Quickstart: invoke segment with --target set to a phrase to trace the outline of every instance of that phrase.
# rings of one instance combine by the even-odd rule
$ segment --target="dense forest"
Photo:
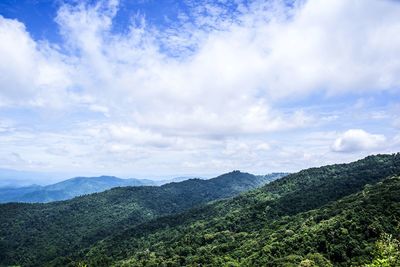
[[[225,214],[191,220],[196,214],[185,214],[185,223],[181,223],[173,218],[168,218],[155,222],[151,226],[145,225],[136,228],[134,232],[125,233],[99,243],[86,254],[86,262],[91,266],[108,266],[112,264],[118,266],[334,266],[364,266],[383,256],[392,261],[391,265],[376,265],[380,266],[400,266],[400,252],[399,247],[389,255],[380,255],[377,243],[388,237],[397,241],[399,237],[400,201],[400,176],[386,179],[375,185],[366,187],[361,192],[348,196],[317,209],[290,216],[283,216],[263,225],[262,220],[256,220],[260,223],[247,228],[246,220],[237,209]],[[224,208],[227,203],[218,203],[218,208]],[[65,263],[54,261],[55,266]]]
[[[238,194],[243,191],[258,187],[285,175],[281,173],[260,176],[234,171],[209,180],[192,179],[177,183],[171,183],[161,186],[119,187],[103,192],[75,198],[71,200],[42,204],[11,203],[0,205],[0,265],[9,265],[38,266],[57,257],[82,249],[107,236],[159,216],[180,212],[190,208],[213,200],[230,197]]]
[[[145,189],[132,188],[111,190],[65,202],[37,205],[10,204],[0,206],[0,212],[5,215],[1,220],[1,263],[6,265],[39,266],[346,266],[400,266],[400,154],[371,156],[349,164],[340,164],[308,169],[285,176],[256,189],[237,195],[237,193],[256,186],[229,186],[231,190],[225,191],[227,186],[237,181],[236,177],[248,177],[248,181],[253,181],[255,176],[234,172],[215,180],[213,184],[207,187],[198,180],[162,186],[170,194],[147,192],[149,198],[138,199],[136,191]],[[132,206],[128,211],[126,205]]]
[[[110,265],[125,266],[309,266],[358,266],[372,263],[379,253],[379,242],[389,235],[395,245],[399,237],[400,217],[400,178],[396,175],[400,174],[400,154],[374,156],[349,164],[335,165],[305,170],[285,177],[260,188],[229,200],[221,201],[177,215],[160,218],[133,228],[99,242],[88,251],[80,252],[84,262],[92,266],[106,266]],[[398,261],[395,250],[389,260]]]

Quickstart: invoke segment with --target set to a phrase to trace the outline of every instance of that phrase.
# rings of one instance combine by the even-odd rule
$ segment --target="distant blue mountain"
[[[104,191],[108,189],[116,187],[133,186],[158,185],[161,183],[150,180],[142,179],[123,179],[111,176],[101,176],[99,177],[77,177],[73,178],[53,184],[45,186],[34,185],[21,187],[6,187],[0,188],[0,203],[11,202],[27,202],[31,203],[38,202],[43,202],[41,203],[70,199],[74,197]]]
[[[128,179],[123,179],[112,176],[100,176],[98,177],[76,177],[52,184],[43,186],[39,185],[19,186],[0,186],[0,203],[16,202],[37,203],[43,203],[66,200],[79,196],[102,192],[115,187],[138,186],[159,186],[171,183],[177,183],[194,178],[188,177],[179,177],[170,179],[162,180],[136,179],[132,178]],[[261,181],[268,182],[287,175],[284,173],[275,173],[271,174],[255,176]],[[224,177],[226,176],[226,179],[232,179],[231,175],[229,175],[221,175],[219,181],[224,182]],[[244,189],[237,188],[238,192]],[[243,184],[245,187],[250,185]],[[195,178],[198,180],[202,178]]]
[[[21,171],[17,170],[0,168],[0,187],[18,187],[29,186],[33,184],[33,183],[41,185],[45,185],[57,181],[59,181],[61,177],[65,177],[64,175],[57,173],[33,172],[35,171]]]

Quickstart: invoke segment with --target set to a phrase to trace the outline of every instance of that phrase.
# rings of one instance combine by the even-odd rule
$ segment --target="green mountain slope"
[[[108,266],[112,264],[131,266],[206,266],[234,266],[238,264],[246,266],[297,266],[302,260],[316,261],[320,262],[318,266],[331,262],[339,266],[349,266],[353,260],[360,263],[371,260],[374,241],[384,232],[395,233],[400,220],[399,193],[400,182],[398,178],[385,180],[385,177],[400,174],[400,154],[371,156],[353,163],[328,166],[310,169],[286,176],[261,188],[228,200],[216,202],[178,215],[163,217],[137,226],[109,237],[76,257],[78,261],[84,259],[91,266]],[[52,264],[67,264],[70,259],[58,258]]]
[[[116,188],[100,193],[79,197],[66,201],[43,204],[31,204],[13,203],[0,205],[0,264],[7,265],[17,264],[25,266],[38,266],[57,257],[76,251],[91,244],[111,234],[121,231],[126,228],[149,220],[158,216],[181,212],[194,206],[214,200],[233,196],[243,191],[257,187],[282,176],[284,174],[276,174],[264,176],[256,176],[236,171],[208,180],[193,179],[177,183],[172,183],[157,187],[153,186],[127,187]]]
[[[315,264],[303,266],[364,266],[374,258],[375,243],[382,233],[390,233],[399,238],[400,207],[400,176],[385,180],[377,185],[367,187],[361,192],[346,197],[317,209],[291,216],[286,216],[275,220],[256,231],[236,230],[223,227],[218,223],[206,224],[202,221],[193,222],[186,226],[160,230],[152,234],[141,235],[130,245],[132,250],[122,259],[104,257],[104,250],[93,249],[89,254],[89,259],[90,266],[108,265],[112,263],[118,266],[229,266],[298,266],[302,263]]]

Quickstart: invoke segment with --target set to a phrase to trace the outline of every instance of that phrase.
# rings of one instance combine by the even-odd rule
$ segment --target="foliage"
[[[0,265],[20,264],[26,266],[37,266],[55,258],[64,256],[89,246],[107,236],[121,231],[127,228],[160,216],[180,212],[197,205],[218,199],[230,197],[244,191],[264,184],[269,181],[282,176],[281,174],[266,176],[256,176],[236,171],[208,180],[193,179],[177,183],[172,183],[157,187],[153,186],[127,187],[116,188],[100,193],[75,198],[68,201],[56,202],[45,204],[29,204],[13,203],[0,205]]]
[[[103,241],[92,248],[86,256],[86,260],[90,266],[102,266],[93,261],[100,255],[109,258],[108,264],[112,263],[117,266],[170,266],[198,266],[219,266],[230,263],[246,266],[346,266],[354,265],[359,266],[371,261],[374,256],[374,243],[381,233],[390,233],[398,236],[397,226],[400,218],[400,177],[385,180],[358,193],[346,197],[317,209],[290,216],[284,216],[267,224],[262,224],[258,230],[231,228],[232,217],[227,216],[189,221],[183,224],[176,220],[174,225],[165,226],[160,219],[153,222],[157,227],[149,228],[149,223],[137,226],[135,231],[130,231]],[[190,211],[187,216],[195,216]],[[241,218],[240,214],[235,214]]]
[[[375,243],[376,248],[374,260],[371,264],[365,265],[368,267],[393,267],[400,266],[400,242],[398,239],[394,239],[391,234],[384,233],[379,240]]]
[[[399,220],[399,186],[398,179],[384,180],[384,177],[400,173],[400,156],[396,154],[371,157],[349,164],[342,164],[310,169],[284,177],[261,188],[228,200],[216,202],[181,214],[159,218],[110,237],[92,247],[86,255],[86,260],[90,263],[98,257],[109,257],[110,262],[122,266],[147,266],[156,265],[175,266],[188,265],[217,266],[227,264],[239,264],[243,266],[283,266],[314,265],[321,266],[361,264],[371,259],[373,244],[381,232],[396,233],[394,226]]]
[[[1,219],[1,263],[8,264],[59,266],[200,266],[361,266],[385,263],[391,264],[397,260],[400,213],[400,154],[371,156],[349,164],[339,164],[305,170],[284,177],[259,188],[229,199],[219,200],[249,188],[255,177],[235,172],[210,182],[195,180],[167,185],[158,190],[148,187],[111,190],[106,192],[51,205],[0,206],[0,211],[12,219]],[[27,233],[33,234],[32,240],[27,238]],[[46,248],[45,254],[36,247]],[[40,222],[45,222],[45,228],[41,229]],[[12,230],[4,230],[6,225]],[[28,223],[35,227],[29,228]]]

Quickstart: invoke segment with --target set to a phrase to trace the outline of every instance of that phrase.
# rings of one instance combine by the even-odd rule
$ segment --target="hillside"
[[[0,206],[0,212],[5,215],[1,221],[0,264],[30,266],[129,266],[297,266],[364,266],[383,257],[390,261],[397,261],[397,257],[382,251],[382,244],[389,242],[388,249],[397,256],[397,242],[400,218],[400,154],[370,156],[355,162],[307,169],[275,180],[263,186],[232,198],[223,199],[266,182],[267,177],[250,175],[236,171],[210,180],[193,179],[179,183],[173,183],[158,187],[135,187],[119,188],[67,201],[48,204],[9,204]]]
[[[386,179],[376,185],[368,186],[360,192],[348,196],[317,209],[291,216],[284,216],[260,227],[259,231],[250,231],[245,228],[236,228],[228,221],[239,214],[231,211],[223,217],[214,218],[208,223],[205,218],[169,228],[160,227],[157,231],[153,229],[145,234],[138,234],[129,244],[119,235],[119,240],[115,238],[111,244],[122,243],[125,248],[129,248],[129,252],[113,254],[118,256],[105,256],[121,250],[121,245],[109,251],[110,240],[101,243],[88,253],[88,261],[90,266],[108,266],[112,264],[118,266],[201,266],[331,266],[362,266],[373,261],[378,251],[376,244],[387,233],[399,239],[400,203],[400,176]],[[392,253],[397,263],[400,263],[400,246]],[[398,265],[376,265],[380,266],[400,266]],[[136,229],[144,230],[143,226]],[[307,263],[311,265],[299,265]]]
[[[0,203],[13,202],[42,203],[64,200],[70,199],[74,197],[104,191],[114,187],[131,186],[156,185],[156,182],[151,180],[139,179],[123,179],[111,176],[100,176],[98,177],[77,177],[46,186],[31,186],[16,188],[0,188]]]
[[[226,198],[236,195],[243,191],[258,187],[272,180],[282,177],[283,174],[275,174],[264,176],[256,176],[236,171],[208,180],[192,179],[177,183],[172,183],[161,186],[122,187],[113,189],[103,192],[75,198],[71,200],[44,204],[33,204],[13,203],[0,205],[0,259],[0,264],[7,265],[17,264],[25,266],[39,266],[45,262],[93,244],[94,242],[114,233],[119,232],[127,228],[160,216],[180,212],[201,204],[217,199]]]
[[[76,257],[78,262],[83,261],[92,266],[108,266],[112,264],[126,266],[158,266],[162,264],[173,266],[222,266],[226,264],[230,266],[298,266],[302,260],[320,262],[316,266],[349,266],[352,262],[361,263],[372,261],[374,254],[374,244],[382,233],[398,234],[400,218],[399,194],[400,186],[399,178],[384,179],[400,173],[400,154],[372,156],[350,164],[341,164],[309,169],[284,177],[261,188],[228,200],[220,201],[176,215],[164,217],[137,226],[109,237]],[[66,264],[71,260],[58,258],[52,264]]]
[[[0,190],[0,203],[14,202],[18,202],[18,199],[23,196],[26,195],[31,194],[29,193],[40,191],[43,187],[39,185],[29,185],[31,186],[15,187],[1,187]]]

